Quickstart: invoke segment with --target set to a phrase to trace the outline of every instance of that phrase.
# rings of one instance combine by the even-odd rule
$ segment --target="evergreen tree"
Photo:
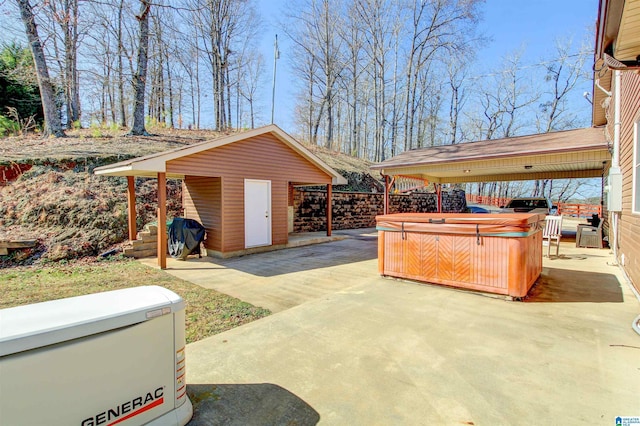
[[[10,114],[10,109],[14,107],[19,119],[24,119],[33,116],[38,125],[43,124],[44,118],[40,96],[32,55],[28,49],[14,42],[0,46],[0,115],[13,119],[17,118]]]

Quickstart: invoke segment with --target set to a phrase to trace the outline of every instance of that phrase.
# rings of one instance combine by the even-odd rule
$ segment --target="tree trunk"
[[[118,58],[118,91],[120,115],[120,128],[127,128],[126,108],[124,96],[124,75],[123,62],[122,58],[124,53],[122,30],[124,0],[121,0],[119,5],[118,12],[117,42],[118,44],[117,52]]]
[[[67,89],[68,93],[67,97],[68,119],[67,127],[72,128],[75,124],[80,122],[80,113],[79,79],[77,67],[78,22],[79,12],[77,0],[71,1],[67,0],[65,4],[67,19],[68,21],[65,26],[65,43],[66,63]]]
[[[138,56],[137,69],[134,78],[135,95],[134,114],[134,123],[129,135],[141,135],[148,136],[149,134],[145,128],[145,111],[144,107],[145,97],[145,88],[147,73],[148,50],[149,34],[149,24],[148,15],[150,10],[151,4],[149,0],[141,0],[141,14],[135,18],[139,20],[139,29],[140,33],[139,37]]]
[[[17,0],[21,16],[34,60],[45,120],[43,136],[65,137],[58,110],[56,106],[54,92],[52,83],[50,79],[47,65],[42,45],[38,34],[32,7],[28,0]]]
[[[173,129],[175,127],[174,122],[173,99],[173,86],[170,60],[168,52],[165,49],[165,56],[167,73],[168,95],[168,110],[169,128]]]

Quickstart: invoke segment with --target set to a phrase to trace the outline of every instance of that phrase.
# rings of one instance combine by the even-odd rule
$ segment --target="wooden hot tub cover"
[[[544,219],[544,214],[509,213],[501,214],[435,213],[402,213],[377,216],[377,231],[404,232],[486,236],[507,237],[525,237],[540,230]]]

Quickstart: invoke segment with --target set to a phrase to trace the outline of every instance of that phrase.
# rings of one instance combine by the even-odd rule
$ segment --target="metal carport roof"
[[[578,178],[601,177],[611,161],[610,148],[606,140],[603,126],[579,129],[457,144],[437,146],[407,151],[385,161],[372,166],[372,170],[379,170],[383,175],[396,176],[401,175],[425,179],[432,183],[453,183]]]

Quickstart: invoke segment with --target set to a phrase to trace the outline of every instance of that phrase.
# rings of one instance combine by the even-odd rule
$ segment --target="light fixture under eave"
[[[464,172],[462,173],[466,173],[464,174],[469,173],[472,171],[470,169],[466,169],[462,171]]]
[[[531,165],[526,165],[523,167],[527,170],[529,170],[533,168],[533,166]]]

